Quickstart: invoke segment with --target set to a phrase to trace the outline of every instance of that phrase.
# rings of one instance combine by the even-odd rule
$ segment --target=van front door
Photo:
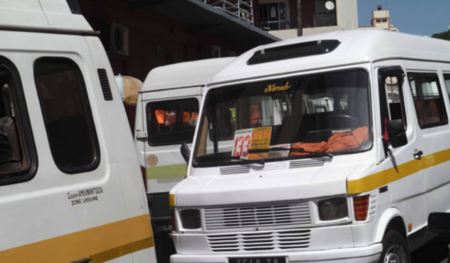
[[[410,234],[419,231],[424,225],[424,220],[427,214],[426,208],[425,191],[425,181],[422,170],[422,161],[420,157],[420,152],[422,145],[422,138],[418,136],[418,128],[416,120],[413,102],[411,99],[411,91],[409,90],[405,73],[401,67],[387,67],[378,69],[378,76],[380,96],[381,120],[381,133],[385,142],[389,140],[386,125],[388,121],[402,119],[406,132],[407,140],[407,144],[400,147],[394,148],[388,143],[386,143],[386,156],[392,161],[392,168],[388,169],[388,191],[391,201],[391,207],[394,207],[401,211],[406,227],[409,228]],[[411,241],[412,245],[416,242]]]

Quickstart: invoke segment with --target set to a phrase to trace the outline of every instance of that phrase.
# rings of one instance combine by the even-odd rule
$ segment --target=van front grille
[[[220,208],[208,208],[204,209],[204,214],[206,230],[217,230],[238,228],[261,227],[287,225],[294,225],[298,226],[311,224],[310,206],[308,202],[299,202],[295,203],[277,204],[254,206],[244,206]]]
[[[271,231],[263,232],[243,233],[227,234],[220,234],[208,235],[207,238],[210,248],[212,252],[242,252],[283,250],[308,248],[310,239],[310,230],[300,229],[293,230],[270,232]]]

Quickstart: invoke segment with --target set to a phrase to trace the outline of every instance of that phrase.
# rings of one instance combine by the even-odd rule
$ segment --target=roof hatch
[[[248,65],[252,65],[265,63],[294,58],[318,55],[329,53],[335,50],[341,43],[337,40],[319,40],[317,41],[305,42],[265,49],[257,50],[253,55],[247,62]]]

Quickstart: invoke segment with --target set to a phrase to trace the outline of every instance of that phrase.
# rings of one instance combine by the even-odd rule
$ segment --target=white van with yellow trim
[[[156,262],[153,241],[153,237],[144,188],[130,131],[108,59],[99,38],[80,13],[76,1],[56,0],[30,0],[26,1],[1,1],[0,6],[0,139],[0,257],[0,262],[42,262],[49,263],[74,262],[85,263],[112,262],[117,263]]]
[[[146,174],[147,194],[155,231],[170,231],[170,224],[169,190],[185,177],[187,168],[185,161],[180,153],[180,146],[184,142],[191,146],[193,138],[202,96],[206,83],[211,81],[212,77],[232,61],[235,57],[226,58],[218,58],[179,63],[156,68],[150,71],[144,82],[142,89],[139,94],[137,102],[135,128],[135,143],[138,159]]]
[[[427,242],[432,237],[427,231],[427,215],[434,211],[450,211],[450,127],[448,120],[450,113],[450,42],[381,30],[355,30],[330,33],[293,39],[258,47],[242,55],[214,77],[204,98],[188,167],[187,178],[173,188],[170,197],[176,222],[173,238],[178,254],[171,256],[171,262],[234,263],[350,262],[411,262],[410,253]]]

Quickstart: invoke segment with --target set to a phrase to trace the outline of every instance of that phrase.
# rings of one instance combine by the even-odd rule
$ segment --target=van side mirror
[[[391,120],[386,123],[389,140],[389,141],[394,149],[395,148],[403,146],[407,144],[407,140],[406,133],[404,127],[403,121],[401,119],[397,119],[395,120]]]
[[[430,213],[428,219],[428,230],[431,232],[441,234],[450,234],[450,213]]]
[[[186,163],[190,162],[189,161],[190,156],[191,152],[187,144],[185,143],[187,142],[183,142],[180,148],[181,155],[182,155]]]

